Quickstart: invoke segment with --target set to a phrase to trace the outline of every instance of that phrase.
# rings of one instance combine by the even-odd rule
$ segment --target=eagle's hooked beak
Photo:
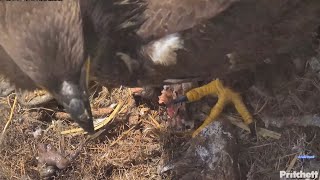
[[[71,116],[79,125],[81,127],[87,132],[90,134],[93,134],[94,132],[93,119],[90,104],[87,99],[81,98],[75,98],[77,97],[73,98],[69,101],[69,104],[65,104],[64,106]]]
[[[90,134],[94,133],[93,118],[90,105],[88,91],[89,72],[90,66],[90,60],[89,58],[82,70],[80,79],[80,83],[76,83],[72,81],[64,81],[61,86],[60,92],[54,95],[62,104],[66,110],[71,116],[79,125],[81,127]]]

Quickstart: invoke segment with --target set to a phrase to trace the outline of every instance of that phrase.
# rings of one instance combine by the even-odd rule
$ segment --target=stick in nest
[[[9,118],[2,132],[0,139],[0,143],[1,145],[4,137],[4,135],[5,133],[7,128],[8,128],[9,125],[12,120],[13,115],[15,107],[16,107],[17,97],[16,95],[14,101],[14,102],[11,108],[11,109],[10,113]]]
[[[113,108],[107,107],[105,108],[101,108],[94,110],[92,110],[92,113],[94,117],[98,117],[103,116],[109,114],[113,111]],[[55,118],[60,119],[71,119],[71,117],[68,113],[62,112],[59,112],[55,113]]]
[[[122,102],[119,102],[117,106],[113,112],[112,111],[111,115],[106,118],[100,123],[96,125],[95,124],[94,130],[97,130],[103,127],[107,124],[112,120],[113,120],[116,115],[118,114],[121,109],[122,105],[123,107],[124,102],[120,101]],[[76,134],[81,134],[85,133],[86,134],[82,128],[74,128],[76,129],[72,129],[64,131],[61,132],[62,135],[71,134],[75,135]]]

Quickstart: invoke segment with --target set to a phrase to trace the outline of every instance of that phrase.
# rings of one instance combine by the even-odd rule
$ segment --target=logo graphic
[[[319,177],[319,172],[317,171],[305,172],[301,171],[297,172],[297,171],[288,172],[284,171],[280,171],[280,178],[293,179],[315,179]]]

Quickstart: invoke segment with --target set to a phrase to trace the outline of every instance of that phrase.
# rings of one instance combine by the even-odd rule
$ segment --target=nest
[[[143,106],[138,107],[134,107],[134,102],[131,97],[128,89],[115,89],[110,96],[108,91],[104,88],[99,87],[99,92],[94,94],[91,98],[93,108],[105,108],[122,100],[127,101],[127,105],[123,107],[111,123],[107,126],[105,130],[98,138],[88,141],[79,154],[71,163],[71,165],[64,169],[55,172],[54,177],[58,179],[77,179],[81,177],[88,179],[160,179],[156,169],[161,156],[161,145],[157,129],[150,119],[152,112],[147,116],[141,113]],[[66,157],[76,151],[80,144],[86,137],[86,135],[60,135],[61,131],[74,126],[69,120],[57,119],[55,113],[56,109],[51,107],[41,108],[23,109],[18,105],[15,109],[11,123],[4,135],[0,151],[0,165],[0,179],[40,179],[37,155],[38,157],[38,145],[41,143],[49,144],[57,149],[57,151]],[[3,129],[8,118],[10,108],[8,104],[12,105],[15,96],[9,96],[1,100],[2,115],[0,128]],[[36,132],[41,128],[42,132],[41,138]]]
[[[161,108],[152,109],[144,104],[137,106],[132,98],[130,90],[123,87],[109,91],[104,87],[94,84],[91,88],[91,101],[92,107],[96,112],[96,119],[109,116],[114,106],[120,102],[125,102],[110,123],[105,126],[102,133],[97,137],[88,141],[66,168],[55,170],[51,178],[60,179],[77,179],[81,177],[85,179],[175,179],[178,175],[162,169],[187,156],[188,148],[199,142],[190,140],[184,133],[176,133],[166,126],[160,115],[165,114]],[[318,80],[309,77],[296,80],[290,85],[291,90],[288,96],[278,92],[278,99],[268,99],[252,92],[248,93],[254,114],[261,115],[262,121],[258,121],[258,126],[263,127],[267,120],[270,125],[281,124],[280,128],[272,127],[266,128],[282,134],[280,139],[259,137],[258,141],[253,141],[244,129],[232,126],[239,146],[237,150],[240,176],[241,179],[270,179],[279,178],[279,170],[310,170],[320,168],[320,164],[317,159],[305,160],[297,158],[301,155],[309,155],[320,156],[319,141],[319,127],[297,127],[298,123],[281,123],[279,117],[285,115],[286,118],[298,117],[304,113],[314,113],[318,111],[308,107],[315,107],[313,99],[319,92]],[[24,108],[17,103],[13,113],[12,119],[2,138],[2,143],[0,147],[0,179],[40,179],[41,172],[38,161],[39,151],[38,147],[41,143],[50,145],[56,148],[58,153],[67,158],[76,151],[88,135],[61,135],[61,132],[77,126],[65,114],[61,114],[59,107],[55,102],[40,108]],[[3,130],[10,115],[10,110],[16,96],[12,94],[0,100],[0,128]],[[191,110],[205,112],[209,111],[215,100],[208,98],[193,104]],[[231,107],[225,114],[235,114]],[[199,173],[207,167],[199,166]],[[282,99],[281,103],[270,103],[278,100]],[[273,124],[272,118],[278,122]]]

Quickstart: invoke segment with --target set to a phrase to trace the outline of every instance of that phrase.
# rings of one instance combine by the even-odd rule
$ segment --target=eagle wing
[[[20,6],[20,8],[14,9],[9,5],[16,4],[14,3],[10,4],[5,2],[6,1],[1,1],[0,4],[0,35],[1,33],[0,40],[0,74],[3,75],[13,83],[16,87],[28,90],[35,90],[36,86],[29,76],[23,72],[20,68],[8,53],[4,47],[12,47],[16,43],[11,35],[9,30],[13,26],[21,24],[22,23],[15,23],[16,21],[21,20],[24,14],[20,11],[25,11],[29,9],[30,11],[34,8],[31,6]]]
[[[165,35],[177,32],[190,28],[205,20],[212,18],[218,15],[222,12],[229,8],[231,5],[240,0],[161,0],[147,0],[147,8],[144,14],[146,21],[137,32],[143,39],[147,39],[151,37],[156,38],[161,37]]]
[[[48,79],[53,78],[53,73],[57,76],[62,76],[65,74],[69,74],[71,70],[78,69],[82,66],[84,59],[82,57],[82,39],[77,35],[82,33],[82,26],[80,16],[80,9],[77,5],[79,0],[68,0],[61,2],[49,2],[45,3],[39,2],[32,2],[28,3],[1,1],[0,4],[0,45],[10,58],[10,63],[16,65],[11,67],[18,67],[26,74],[35,81],[42,82],[49,82]],[[0,61],[4,61],[9,58],[1,56]],[[79,51],[76,53],[72,53],[72,56],[68,56],[74,51]],[[14,76],[10,79],[16,79]],[[76,39],[72,41],[69,39]]]
[[[189,24],[180,22],[176,25],[170,22],[170,18],[174,18],[178,19],[186,15],[178,14],[174,14],[168,15],[168,20],[161,21],[161,18],[156,15],[150,17],[146,23],[148,25],[149,21],[153,21],[154,25],[150,26],[150,30],[141,35],[147,37],[164,34],[157,39],[149,42],[143,48],[141,52],[145,55],[146,59],[145,64],[152,64],[146,68],[150,72],[150,79],[159,78],[165,79],[172,78],[207,76],[220,77],[230,71],[234,71],[242,69],[255,69],[256,64],[264,64],[266,59],[273,60],[269,63],[274,63],[278,61],[282,61],[284,55],[294,57],[308,56],[314,54],[312,47],[313,32],[319,24],[319,1],[315,0],[306,1],[292,0],[262,0],[258,1],[252,0],[242,0],[228,7],[216,15],[206,16],[205,21],[201,22],[193,19]],[[184,4],[172,5],[161,11],[171,11],[178,6],[188,7],[196,12],[197,3],[193,6]],[[170,25],[165,33],[163,26],[166,23]],[[140,79],[146,79],[148,73],[144,73]],[[150,71],[150,66],[156,70]],[[171,0],[162,0],[166,3]],[[228,53],[232,58],[227,58]],[[145,29],[141,28],[140,32]]]

